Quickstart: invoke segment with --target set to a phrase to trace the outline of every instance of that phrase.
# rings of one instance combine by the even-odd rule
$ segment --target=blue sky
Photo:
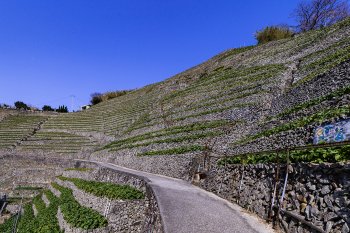
[[[198,64],[226,49],[255,44],[254,32],[268,25],[283,24],[295,24],[289,16],[299,1],[281,0],[248,0],[244,1],[222,0],[177,0],[171,1],[155,0],[12,0],[0,0],[0,103],[13,104],[17,99],[38,107],[47,104],[56,107],[61,104],[71,106],[70,96],[75,95],[74,108],[89,102],[91,93],[136,88],[165,79],[175,74]]]

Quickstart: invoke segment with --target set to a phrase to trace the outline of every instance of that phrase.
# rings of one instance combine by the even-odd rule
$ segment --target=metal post
[[[280,201],[280,207],[283,203],[283,202],[285,194],[286,186],[288,181],[289,167],[289,149],[287,149],[287,156],[286,169],[286,173],[284,185],[282,195]]]
[[[240,198],[241,194],[240,196],[242,185],[243,185],[244,171],[244,167],[242,173],[242,174],[240,182],[239,190],[238,197],[238,202],[237,200],[238,204],[240,202]]]
[[[288,181],[289,167],[289,151],[291,150],[287,149],[287,157],[286,168],[286,172],[284,184],[283,188],[282,193],[278,207],[276,219],[278,220],[278,222],[277,226],[279,227],[279,220],[281,220],[280,217],[280,212],[282,208],[284,198],[285,194],[286,186]]]
[[[275,182],[273,194],[272,199],[271,206],[269,214],[269,219],[271,220],[273,210],[275,203],[276,194],[277,190],[277,187],[279,183],[279,157],[278,157],[279,155],[277,151],[275,160],[275,164],[276,168],[275,166],[276,171],[275,176]]]

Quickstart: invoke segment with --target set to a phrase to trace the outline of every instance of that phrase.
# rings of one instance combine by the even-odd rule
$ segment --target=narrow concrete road
[[[266,233],[274,232],[271,227],[261,220],[246,213],[239,207],[211,193],[190,184],[182,180],[121,167],[110,163],[94,162],[100,165],[115,170],[143,177],[150,185],[153,189],[157,198],[160,211],[163,221],[165,233],[255,233],[259,232]]]

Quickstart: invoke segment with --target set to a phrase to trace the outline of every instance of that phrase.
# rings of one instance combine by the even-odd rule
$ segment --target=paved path
[[[110,163],[95,162],[101,165],[117,171],[124,172],[142,177],[148,181],[149,185],[153,188],[154,192],[157,197],[158,203],[164,226],[165,233],[255,233],[259,232],[266,233],[275,232],[261,220],[248,214],[243,212],[241,208],[211,193],[190,184],[182,180],[121,167]]]

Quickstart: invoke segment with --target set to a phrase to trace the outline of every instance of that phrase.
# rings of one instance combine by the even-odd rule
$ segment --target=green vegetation
[[[2,224],[0,224],[0,232],[3,233],[12,233],[12,229],[16,216],[17,215],[15,215],[11,217]]]
[[[33,199],[33,203],[38,211],[39,212],[40,212],[46,209],[46,206],[43,200],[42,199],[42,194],[39,195],[38,195]]]
[[[226,110],[228,110],[238,108],[242,108],[247,107],[254,106],[257,104],[255,103],[247,103],[243,104],[235,104],[231,106],[221,107],[223,108],[217,108],[210,110],[205,111],[181,117],[173,119],[173,121],[180,121],[184,120],[188,118],[198,117],[200,116],[212,114],[225,111]]]
[[[37,195],[32,202],[27,203],[24,207],[24,215],[21,216],[18,225],[18,232],[21,233],[61,233],[56,215],[57,213],[59,203],[59,199],[52,194],[48,189],[43,191],[50,201],[50,204],[47,208],[42,199],[42,194]],[[35,218],[32,206],[34,204],[38,212]]]
[[[280,64],[273,64],[271,65],[258,66],[248,67],[242,67],[235,69],[230,68],[220,69],[211,73],[206,76],[199,79],[194,83],[187,88],[182,90],[175,91],[164,97],[164,101],[172,101],[176,97],[180,97],[188,95],[190,93],[195,93],[199,92],[198,88],[205,88],[204,92],[207,93],[211,89],[218,89],[220,84],[222,84],[222,88],[225,89],[241,86],[255,82],[268,79],[276,76],[277,74],[285,69],[284,65]],[[224,83],[224,81],[228,81],[231,83]]]
[[[91,94],[91,98],[90,103],[93,105],[95,105],[104,101],[105,101],[118,97],[125,95],[129,93],[134,90],[121,90],[119,91],[115,91],[103,93],[104,94],[99,93],[95,93]]]
[[[257,32],[256,31],[255,37],[258,42],[258,44],[263,44],[272,41],[283,39],[290,38],[293,36],[294,32],[289,29],[288,27],[274,26],[269,26]]]
[[[228,121],[224,120],[218,120],[214,121],[210,121],[198,122],[192,124],[180,126],[176,126],[166,129],[151,132],[140,135],[113,142],[103,147],[103,149],[108,149],[120,147],[126,144],[128,144],[148,139],[150,139],[162,136],[166,136],[181,133],[187,133],[189,132],[215,128],[222,126],[228,123]]]
[[[74,197],[71,189],[63,187],[55,183],[51,183],[53,187],[61,192],[61,197],[60,195],[61,202],[60,207],[65,220],[74,227],[85,229],[85,230],[90,229],[94,229],[107,226],[107,220],[95,210],[82,206],[76,201]]]
[[[205,147],[200,145],[193,145],[191,146],[185,146],[174,148],[164,150],[150,151],[138,154],[138,156],[145,156],[162,155],[167,155],[180,154],[184,154],[189,152],[202,151],[206,148]]]
[[[36,204],[36,206],[38,211],[38,216],[37,214],[36,221],[37,221],[39,226],[38,231],[41,232],[54,233],[58,233],[62,231],[60,231],[58,221],[56,216],[60,202],[59,198],[56,197],[52,192],[48,190],[44,190],[43,194],[44,193],[50,202],[49,206],[44,209],[39,209]]]
[[[322,163],[326,162],[331,163],[341,162],[350,160],[350,145],[345,146],[325,148],[320,148],[300,150],[294,150],[290,152],[289,159],[291,163],[303,162]],[[284,152],[277,153],[255,154],[248,155],[243,157],[239,156],[234,156],[225,158],[218,161],[218,164],[222,166],[226,164],[247,164],[270,163],[274,163],[278,160],[280,162],[286,162],[287,158],[287,154],[284,150]]]
[[[0,121],[0,148],[8,148],[12,146],[16,145],[16,143],[26,137],[32,133],[33,133],[35,127],[41,122],[47,119],[47,117],[40,116],[34,115],[21,115],[19,116],[9,116],[4,119],[5,120]]]
[[[84,172],[88,172],[94,170],[91,168],[85,168],[81,167],[83,168],[67,168],[63,170],[68,171],[75,171]]]
[[[81,179],[75,178],[71,178],[60,176],[58,178],[64,181],[68,181],[72,182],[80,189],[99,197],[106,197],[110,199],[124,199],[122,200],[131,199],[142,199],[144,198],[144,194],[140,191],[128,185],[122,185],[111,183],[105,182],[89,181]]]
[[[109,150],[114,151],[116,151],[122,149],[129,148],[127,149],[138,147],[144,147],[152,144],[167,143],[178,143],[186,141],[192,141],[208,137],[213,137],[218,136],[224,134],[221,132],[204,132],[206,133],[193,134],[179,137],[173,138],[169,138],[152,141],[144,143],[137,144],[133,144],[123,145],[119,147],[116,147],[112,149]]]
[[[220,54],[214,57],[213,59],[217,58],[220,62],[221,61],[225,59],[233,56],[250,50],[254,48],[256,46],[247,46],[243,47],[231,49],[222,53],[223,54]]]
[[[47,208],[42,199],[42,194],[37,195],[32,202],[27,203],[24,207],[24,215],[21,216],[18,225],[18,233],[61,233],[56,215],[60,205],[63,214],[66,221],[74,227],[85,229],[93,229],[105,226],[107,225],[107,220],[94,210],[82,206],[75,200],[71,190],[53,183],[52,186],[61,192],[61,197],[59,198],[54,195],[51,191],[47,190],[43,191],[50,203]],[[12,229],[12,225],[10,226],[11,222],[14,222],[12,217],[6,224],[0,225],[0,232],[12,232],[6,229]],[[35,218],[32,206],[34,204],[38,212]]]
[[[204,101],[200,101],[199,103],[189,105],[192,107],[187,108],[182,111],[176,111],[168,115],[170,115],[175,114],[180,112],[184,112],[192,110],[194,110],[205,107],[213,106],[217,105],[218,101],[221,105],[222,104],[236,100],[242,99],[253,95],[265,93],[269,93],[268,91],[264,90],[256,90],[258,89],[260,85],[254,85],[253,87],[251,86],[241,88],[228,91],[229,92],[224,92],[217,95],[213,96],[208,100]],[[231,106],[235,106],[239,107],[239,104],[236,104]],[[241,93],[245,91],[249,91],[244,93]],[[246,105],[242,105],[243,108]]]
[[[273,118],[277,118],[287,116],[295,112],[297,112],[303,109],[306,109],[312,106],[314,106],[323,102],[323,101],[332,100],[332,99],[340,97],[347,94],[350,94],[350,86],[346,86],[348,87],[342,88],[340,89],[324,96],[311,100],[295,106],[291,108],[286,110],[283,112],[273,117]]]
[[[33,213],[32,202],[25,204],[23,210],[24,208],[24,216],[23,214],[20,218],[20,220],[18,223],[18,232],[21,233],[36,233],[36,229],[38,228],[37,222],[35,220],[34,211]]]
[[[234,143],[234,145],[236,145],[243,144],[248,142],[262,137],[266,137],[271,135],[286,131],[291,130],[308,125],[312,123],[320,123],[320,124],[326,121],[327,120],[341,116],[349,116],[350,114],[350,109],[347,105],[342,107],[333,109],[327,109],[323,111],[317,113],[310,116],[305,117],[296,120],[270,129],[248,137],[240,141]]]
[[[138,128],[139,126],[144,124],[150,122],[151,120],[149,112],[147,112],[143,114],[123,133],[129,133],[134,130]]]

